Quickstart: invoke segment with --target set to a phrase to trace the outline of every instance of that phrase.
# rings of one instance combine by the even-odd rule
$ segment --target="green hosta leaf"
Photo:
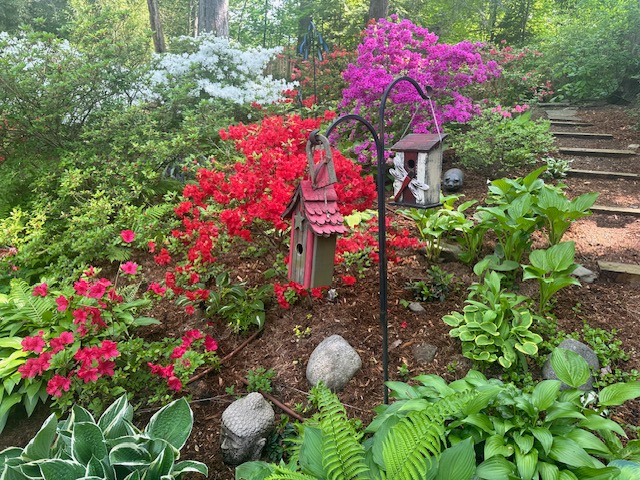
[[[551,364],[559,380],[572,387],[577,388],[585,383],[588,379],[590,374],[587,362],[579,355],[572,351],[560,348],[555,348],[552,354]]]
[[[85,475],[85,466],[71,460],[57,459],[51,459],[40,464],[40,467],[44,480],[71,480],[83,478]]]
[[[500,456],[494,456],[487,460],[486,460],[479,465],[476,470],[476,476],[481,479],[490,480],[509,480],[515,469],[514,464],[508,461],[504,458]]]
[[[534,436],[527,434],[521,434],[517,432],[513,432],[513,438],[516,444],[520,450],[522,454],[527,454],[533,448],[534,442]],[[516,449],[516,454],[518,451]]]
[[[23,456],[24,460],[37,460],[50,458],[50,452],[56,433],[57,422],[55,414],[51,414],[45,421],[40,429],[27,445],[24,449]]]
[[[265,480],[275,472],[274,466],[265,462],[259,461],[253,461],[249,462],[246,462],[236,467],[235,476],[235,480]],[[177,465],[176,470],[177,472]]]
[[[154,325],[159,325],[161,322],[156,319],[149,317],[139,317],[134,319],[132,325],[136,327]]]
[[[179,450],[183,447],[189,437],[193,423],[193,413],[186,399],[180,398],[161,408],[150,420],[145,431],[152,438],[161,438],[167,441],[175,448]]]
[[[132,442],[124,442],[117,445],[110,450],[108,458],[110,463],[113,465],[121,465],[127,467],[147,466],[151,462],[152,458],[148,450],[143,447]]]
[[[549,457],[557,461],[573,467],[602,467],[603,465],[594,458],[589,455],[586,451],[575,442],[569,439],[557,436],[555,436],[552,447],[549,453]]]
[[[597,454],[601,456],[611,455],[611,451],[607,447],[602,441],[592,433],[580,428],[574,428],[565,436],[574,441],[588,452]]]
[[[605,480],[618,479],[618,475],[620,474],[620,470],[614,467],[596,468],[582,467],[575,470],[574,472],[578,479],[583,480]]]
[[[579,426],[595,431],[603,430],[607,431],[611,431],[616,433],[623,437],[626,437],[626,434],[620,425],[616,422],[612,420],[602,417],[597,414],[587,415],[587,417],[579,423]]]
[[[125,477],[123,480],[141,480],[140,474],[139,471],[136,470]]]
[[[159,478],[172,472],[176,455],[168,443],[167,445],[149,466],[147,471],[144,475],[145,479],[150,479]]]
[[[75,460],[84,465],[88,464],[92,457],[102,460],[107,458],[107,447],[101,430],[95,423],[81,422],[74,425],[71,443],[72,456]]]
[[[206,476],[208,473],[208,467],[204,463],[196,461],[186,460],[177,463],[174,467],[172,473],[176,476],[186,472],[196,472]]]
[[[497,455],[507,458],[514,454],[514,449],[512,445],[505,444],[505,440],[504,435],[498,434],[490,436],[486,439],[484,449],[484,458],[487,459],[491,458]]]
[[[304,472],[311,474],[321,479],[325,473],[322,464],[322,433],[320,429],[315,427],[304,428],[304,441],[300,448],[299,461],[301,467]]]
[[[517,469],[521,480],[531,480],[536,470],[537,465],[538,461],[538,451],[534,449],[527,453],[520,453],[519,449],[516,449],[515,456],[515,460]]]
[[[545,380],[538,383],[534,389],[531,398],[533,405],[540,411],[545,411],[552,405],[557,398],[560,390],[561,382],[554,380]]]
[[[471,478],[476,468],[476,460],[473,442],[471,438],[468,438],[445,450],[441,455],[439,459],[439,468],[435,480],[466,480]]]
[[[554,464],[539,461],[537,468],[540,475],[541,480],[558,480],[560,477],[560,472],[558,467]]]
[[[494,343],[493,339],[489,338],[487,335],[481,334],[482,335],[478,335],[475,339],[475,343],[479,346],[481,346],[490,345]]]
[[[530,342],[524,342],[522,343],[515,343],[514,346],[517,350],[527,355],[532,356],[536,355],[538,352],[538,347],[536,343]]]
[[[487,433],[493,433],[493,425],[490,418],[487,415],[479,413],[469,415],[462,419],[462,423],[474,426]]]
[[[551,449],[553,444],[553,436],[548,428],[542,427],[534,427],[529,430],[539,443],[540,443],[543,448],[545,454],[547,455]]]
[[[620,383],[610,385],[602,389],[599,394],[599,403],[603,406],[618,406],[629,400],[634,399],[640,396],[640,381],[634,381],[636,382]]]
[[[131,434],[133,433],[130,423],[133,417],[133,409],[129,404],[125,395],[123,395],[107,408],[98,421],[98,426],[102,429],[105,439],[112,439]]]

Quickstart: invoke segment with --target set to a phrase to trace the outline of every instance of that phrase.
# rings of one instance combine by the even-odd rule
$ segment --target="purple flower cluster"
[[[481,112],[470,97],[462,93],[466,87],[482,83],[500,75],[500,68],[494,60],[484,63],[480,53],[481,44],[465,41],[455,45],[439,44],[436,35],[406,19],[399,21],[397,16],[391,16],[391,21],[381,19],[367,27],[363,41],[358,47],[358,57],[355,64],[351,64],[342,74],[349,86],[343,92],[343,99],[338,107],[340,111],[358,113],[371,121],[377,121],[377,111],[383,92],[392,81],[401,76],[409,76],[422,85],[430,85],[434,90],[435,116],[439,126],[447,122],[465,123]],[[435,132],[430,106],[427,101],[422,101],[412,85],[401,81],[390,95],[388,109],[389,117],[386,121],[388,126],[398,110],[407,111],[412,115],[412,130],[417,133]],[[389,133],[394,132],[391,126]]]

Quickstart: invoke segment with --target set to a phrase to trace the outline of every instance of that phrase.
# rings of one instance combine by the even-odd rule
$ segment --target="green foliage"
[[[47,419],[39,431],[24,449],[13,447],[0,452],[0,466],[2,478],[33,479],[63,478],[67,479],[98,478],[116,480],[150,478],[177,479],[184,473],[191,472],[207,475],[208,469],[203,463],[187,460],[178,462],[180,452],[189,436],[193,425],[193,414],[186,400],[180,399],[168,404],[155,413],[142,431],[132,423],[133,410],[124,396],[114,402],[97,421],[88,411],[75,405],[66,420],[57,423],[54,414]]]
[[[557,158],[550,156],[546,156],[541,159],[545,164],[547,168],[544,175],[553,179],[561,179],[566,177],[567,173],[570,169],[573,160],[569,159],[563,159]]]
[[[563,242],[554,245],[545,250],[535,250],[530,253],[529,258],[530,265],[523,265],[523,280],[534,279],[538,280],[539,292],[539,305],[538,312],[541,314],[550,310],[550,301],[553,295],[561,289],[570,285],[580,285],[579,281],[570,274],[579,266],[574,263],[575,251],[575,242]]]
[[[536,214],[540,216],[544,222],[543,230],[551,246],[559,244],[564,234],[569,228],[574,221],[580,218],[591,215],[590,209],[598,198],[599,193],[586,193],[577,197],[570,201],[561,191],[546,186],[539,191],[536,197],[536,202],[533,208]]]
[[[453,328],[450,332],[450,336],[461,339],[463,355],[479,363],[498,363],[507,370],[518,367],[526,369],[527,364],[524,355],[535,356],[538,352],[538,346],[542,341],[542,337],[531,330],[534,320],[539,322],[544,320],[531,313],[526,304],[528,298],[505,291],[501,286],[501,275],[492,271],[485,278],[483,284],[475,284],[470,287],[471,292],[462,313],[454,312],[442,318],[445,323]]]
[[[422,280],[409,283],[407,288],[411,290],[415,299],[419,301],[432,301],[437,300],[443,302],[453,286],[453,274],[448,273],[435,264],[427,270],[428,280],[424,281]]]
[[[495,109],[491,110],[486,109],[481,115],[476,117],[466,124],[464,133],[457,136],[453,143],[460,163],[469,170],[486,172],[491,175],[502,174],[523,169],[535,164],[538,156],[550,153],[554,148],[554,139],[549,133],[550,122],[543,120],[532,120],[530,110],[512,118],[511,113]]]
[[[271,393],[273,389],[271,380],[276,376],[276,372],[272,369],[267,370],[263,367],[257,367],[247,372],[247,384],[248,382],[247,390],[250,392],[260,392]]]
[[[265,285],[261,287],[246,288],[243,284],[232,284],[228,273],[224,272],[216,276],[216,289],[212,290],[207,302],[206,312],[207,316],[219,316],[226,320],[231,329],[236,333],[245,332],[254,325],[260,329],[264,328],[265,314],[265,301],[271,298],[273,291],[272,285]]]

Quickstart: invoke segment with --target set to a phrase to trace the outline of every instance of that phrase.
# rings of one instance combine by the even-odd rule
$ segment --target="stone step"
[[[602,275],[607,275],[613,277],[616,282],[640,284],[640,265],[601,261],[597,261]]]
[[[586,127],[590,126],[594,126],[594,124],[592,123],[580,121],[558,120],[552,120],[550,121],[551,125],[564,126]]]
[[[612,134],[602,133],[577,132],[558,132],[552,131],[551,134],[557,137],[579,138],[592,139],[612,139],[614,138]]]
[[[640,174],[623,172],[598,171],[594,170],[568,169],[566,173],[570,176],[578,176],[597,177],[601,177],[615,179],[621,178],[632,179],[640,179]]]
[[[564,107],[562,108],[571,106],[571,104],[567,102],[541,102],[543,103],[538,103],[537,106],[542,107]]]
[[[640,216],[640,208],[622,207],[608,206],[596,205],[591,206],[591,211],[595,213],[614,214],[629,215],[636,216]]]
[[[606,149],[584,148],[562,147],[558,148],[559,153],[574,155],[584,156],[601,157],[618,157],[635,156],[637,152],[633,150]]]

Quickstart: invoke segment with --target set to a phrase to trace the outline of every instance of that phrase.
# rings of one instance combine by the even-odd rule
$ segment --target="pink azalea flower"
[[[124,273],[132,275],[136,275],[139,265],[133,262],[129,261],[122,265],[121,264],[121,269]]]
[[[48,289],[48,285],[45,283],[43,283],[33,288],[33,293],[32,291],[33,296],[39,296],[46,297]]]
[[[218,349],[218,345],[215,339],[214,339],[210,336],[208,334],[205,338],[204,346],[206,351],[214,352]]]
[[[182,385],[181,381],[175,376],[170,376],[167,381],[167,386],[168,384],[169,388],[177,392],[181,391]]]
[[[122,230],[120,235],[121,235],[122,240],[126,243],[132,243],[135,238],[135,233],[131,230]]]
[[[163,297],[166,291],[166,288],[162,287],[159,283],[155,282],[152,282],[149,286],[148,290],[152,291],[156,294]]]
[[[28,336],[22,340],[21,344],[24,351],[31,351],[37,353],[41,353],[46,345],[46,342],[40,336],[36,336],[32,337]]]
[[[58,306],[57,310],[60,311],[66,311],[69,305],[69,302],[67,298],[62,295],[56,298],[56,302]]]
[[[53,396],[60,397],[62,396],[62,391],[69,391],[71,383],[71,380],[58,374],[57,374],[48,381],[46,390],[48,394]]]

